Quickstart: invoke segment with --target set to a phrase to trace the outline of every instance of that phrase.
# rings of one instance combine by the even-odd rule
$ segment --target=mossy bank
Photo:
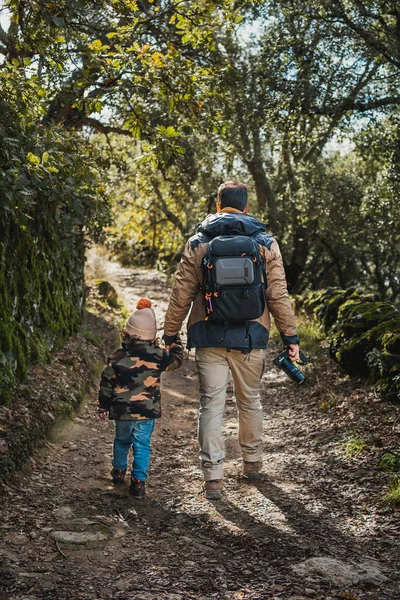
[[[59,427],[77,411],[88,393],[97,387],[99,371],[103,368],[108,354],[114,349],[118,339],[117,328],[120,313],[96,301],[95,312],[102,316],[89,312],[85,313],[81,332],[69,338],[65,344],[51,355],[50,360],[47,364],[38,364],[30,369],[24,382],[19,382],[7,405],[0,408],[0,481],[7,481],[14,472],[20,470],[36,449],[40,448]]]
[[[84,246],[81,236],[73,235],[62,241],[56,227],[48,222],[41,224],[36,222],[28,228],[22,228],[13,219],[3,221],[0,231],[0,390],[1,404],[9,404],[16,382],[24,380],[29,366],[47,359],[50,351],[61,346],[68,337],[78,331],[81,325],[84,290],[83,268],[84,264]]]
[[[330,340],[330,353],[350,375],[368,378],[372,381],[383,398],[400,404],[400,309],[389,301],[381,301],[373,294],[367,294],[358,289],[341,290],[336,288],[311,293],[299,302],[300,306],[318,321]]]

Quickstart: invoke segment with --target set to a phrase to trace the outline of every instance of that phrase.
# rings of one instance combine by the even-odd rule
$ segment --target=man
[[[263,445],[262,439],[263,423],[260,390],[270,326],[270,313],[272,314],[284,345],[288,347],[291,360],[299,360],[299,349],[294,316],[288,294],[282,259],[277,242],[255,218],[248,215],[247,188],[242,182],[228,181],[220,186],[218,193],[217,213],[208,216],[198,228],[198,232],[187,243],[177,271],[165,320],[164,335],[166,345],[171,344],[179,334],[183,322],[191,308],[188,324],[188,348],[196,348],[196,359],[200,382],[200,403],[199,426],[200,457],[205,481],[206,498],[220,499],[223,486],[223,462],[225,454],[222,425],[229,371],[232,375],[239,417],[239,440],[243,455],[243,475],[247,480],[260,479]],[[203,262],[210,240],[221,235],[242,235],[252,237],[257,243],[265,263],[267,284],[265,310],[260,318],[242,323],[222,323],[207,319],[203,285]]]

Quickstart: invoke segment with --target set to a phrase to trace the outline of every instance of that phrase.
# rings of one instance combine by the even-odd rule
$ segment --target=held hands
[[[171,346],[176,342],[178,342],[178,344],[181,344],[181,342],[179,334],[171,335],[173,336],[168,336],[164,333],[163,337],[162,335],[162,339],[164,342],[166,351],[169,352]]]
[[[177,334],[173,336],[167,336],[164,334],[163,338],[166,352],[169,352],[171,348],[175,345],[182,346],[182,342],[179,334]]]

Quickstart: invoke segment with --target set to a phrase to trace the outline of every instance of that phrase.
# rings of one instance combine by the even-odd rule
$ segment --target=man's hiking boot
[[[243,461],[243,478],[248,481],[256,481],[262,478],[261,474],[262,462],[261,460],[259,461],[250,462],[248,461]]]
[[[206,499],[213,500],[220,500],[222,492],[223,486],[223,482],[222,478],[217,480],[213,480],[205,481],[205,495]]]
[[[126,469],[118,470],[113,467],[111,471],[111,475],[113,480],[113,483],[117,485],[119,484],[123,484],[125,479]]]
[[[145,481],[142,481],[138,479],[131,478],[130,488],[129,488],[131,496],[138,498],[144,498],[146,494],[145,483]]]

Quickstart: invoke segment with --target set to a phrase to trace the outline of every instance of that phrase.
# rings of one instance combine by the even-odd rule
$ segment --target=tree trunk
[[[285,267],[288,289],[291,292],[297,292],[296,286],[299,281],[299,279],[305,268],[309,253],[309,249],[308,232],[305,227],[301,225],[297,225],[294,235],[293,246],[293,251],[290,259],[290,263],[285,263]]]
[[[266,174],[261,160],[254,158],[254,159],[247,161],[247,166],[255,184],[257,199],[257,205],[258,211],[267,213],[268,218],[268,223],[271,229],[275,233],[277,233],[277,216],[276,199]]]

